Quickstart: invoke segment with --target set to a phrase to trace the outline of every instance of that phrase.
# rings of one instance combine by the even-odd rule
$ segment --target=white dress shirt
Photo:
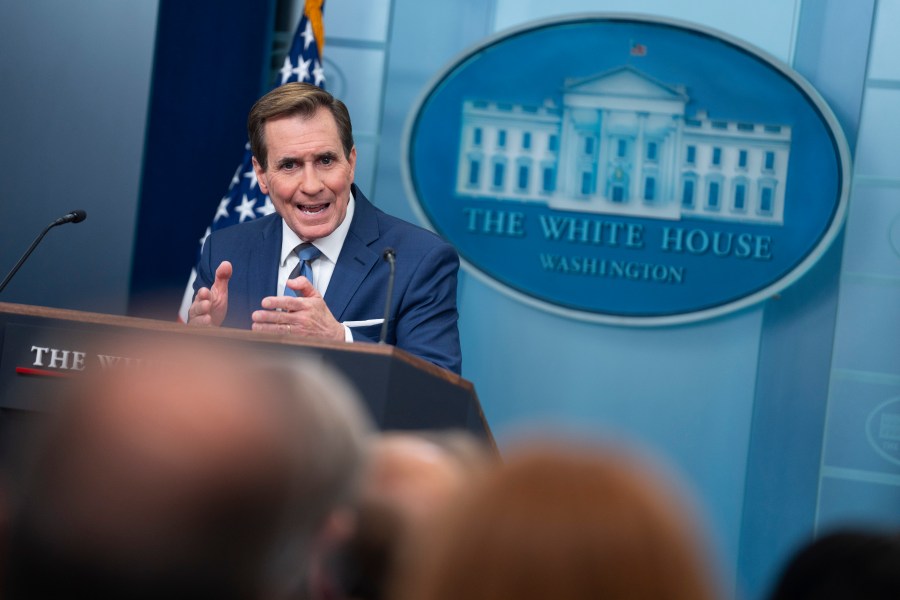
[[[332,233],[325,237],[313,241],[312,244],[321,252],[321,256],[311,263],[314,288],[324,297],[331,279],[353,217],[355,208],[355,202],[351,192],[349,198],[346,213],[342,222]],[[278,274],[277,295],[284,295],[284,289],[289,276],[299,262],[299,258],[294,251],[297,246],[305,242],[282,220],[282,244]],[[353,338],[349,327],[344,325],[345,341],[352,342]]]

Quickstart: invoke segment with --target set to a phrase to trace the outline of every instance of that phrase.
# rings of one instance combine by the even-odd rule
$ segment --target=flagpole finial
[[[306,0],[304,9],[304,13],[312,27],[320,59],[323,57],[324,39],[324,31],[323,12],[324,0]]]

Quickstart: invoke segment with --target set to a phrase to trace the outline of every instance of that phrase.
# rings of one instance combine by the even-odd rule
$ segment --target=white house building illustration
[[[457,168],[456,191],[458,195],[545,203],[554,209],[677,220],[685,216],[771,225],[782,225],[791,138],[790,126],[710,118],[704,110],[686,116],[686,106],[690,99],[684,87],[663,84],[628,65],[593,77],[564,80],[561,108],[548,99],[541,107],[470,99],[463,102],[460,151]]]

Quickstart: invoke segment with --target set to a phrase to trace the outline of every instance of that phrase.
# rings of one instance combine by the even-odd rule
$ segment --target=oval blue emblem
[[[805,79],[771,56],[724,34],[680,22],[632,16],[589,15],[538,22],[491,38],[459,57],[434,80],[411,116],[405,140],[404,177],[415,208],[432,228],[456,246],[467,268],[521,300],[555,312],[590,320],[632,325],[672,324],[717,316],[768,298],[797,279],[821,256],[843,224],[849,185],[849,150],[832,111]]]

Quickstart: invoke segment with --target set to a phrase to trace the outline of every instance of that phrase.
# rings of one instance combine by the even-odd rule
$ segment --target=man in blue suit
[[[388,215],[371,204],[353,183],[356,155],[349,114],[344,104],[320,88],[299,82],[280,86],[259,100],[251,110],[248,125],[254,168],[261,190],[269,196],[277,212],[257,220],[216,231],[205,240],[197,270],[194,299],[189,311],[189,324],[203,326],[230,326],[304,337],[350,342],[379,340],[390,265],[381,257],[388,247],[396,253],[396,275],[386,342],[459,374],[461,365],[456,295],[459,260],[455,250],[435,234]]]

